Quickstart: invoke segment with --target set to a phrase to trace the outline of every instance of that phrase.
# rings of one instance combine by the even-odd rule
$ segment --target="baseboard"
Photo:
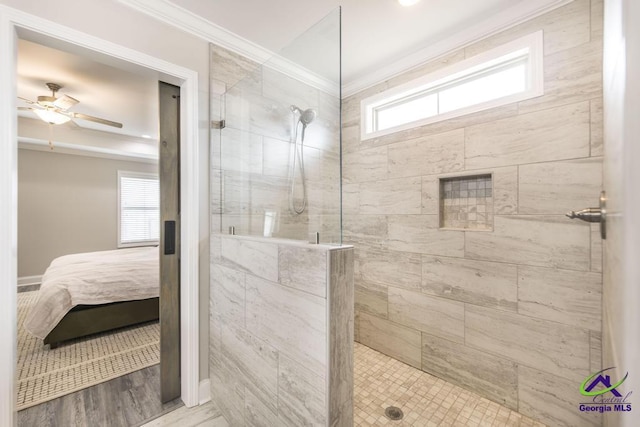
[[[199,384],[199,404],[201,405],[211,400],[210,383],[210,379],[206,378],[208,379],[201,380]]]
[[[42,280],[42,275],[38,275],[34,276],[29,276],[19,277],[17,283],[18,286],[24,286],[29,285],[40,284]]]

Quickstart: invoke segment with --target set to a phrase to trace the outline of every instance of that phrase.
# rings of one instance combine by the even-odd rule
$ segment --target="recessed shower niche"
[[[439,198],[440,228],[485,231],[493,231],[493,217],[494,213],[492,179],[491,174],[441,178],[439,184]]]

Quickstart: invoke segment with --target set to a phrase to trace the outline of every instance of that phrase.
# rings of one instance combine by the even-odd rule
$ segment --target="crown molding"
[[[209,21],[198,15],[180,6],[174,4],[167,0],[117,0],[123,4],[167,24],[241,55],[260,64],[265,65],[298,80],[303,81],[316,88],[333,95],[339,95],[337,84],[269,50],[218,25]]]
[[[364,74],[344,84],[342,88],[343,99],[426,63],[453,51],[460,49],[505,30],[570,3],[575,0],[543,0],[541,1],[527,1],[521,2],[494,15],[490,18],[468,27],[464,30],[430,45],[425,48],[408,55],[399,60],[377,69],[373,72]]]
[[[469,27],[464,30],[395,61],[372,72],[368,72],[354,78],[342,85],[342,96],[347,97],[453,51],[464,47],[572,2],[574,0],[540,0],[536,1],[521,1],[483,21]],[[269,66],[292,77],[306,82],[317,88],[337,95],[336,84],[277,55],[273,52],[220,26],[215,24],[188,10],[174,4],[167,0],[118,0],[119,2],[168,24],[246,57],[261,64],[269,61]]]
[[[141,153],[136,153],[99,147],[53,141],[54,148],[53,153],[76,155],[90,157],[139,162],[146,163],[158,163],[158,156]],[[23,149],[37,151],[43,151],[52,152],[48,141],[42,139],[22,137],[18,136],[18,148]]]

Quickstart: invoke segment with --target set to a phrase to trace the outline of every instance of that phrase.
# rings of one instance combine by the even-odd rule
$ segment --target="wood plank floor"
[[[18,427],[125,427],[138,426],[161,415],[169,412],[183,405],[180,398],[163,405],[160,400],[160,390],[159,365],[155,365],[109,381],[18,412]]]

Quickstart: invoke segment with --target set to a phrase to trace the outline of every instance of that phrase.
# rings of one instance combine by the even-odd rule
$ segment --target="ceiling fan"
[[[39,118],[48,123],[53,124],[62,124],[74,119],[86,120],[118,128],[123,128],[122,123],[112,121],[80,113],[68,111],[70,108],[79,103],[78,100],[67,95],[63,95],[59,97],[55,96],[62,86],[55,83],[46,83],[46,85],[52,92],[52,96],[38,96],[37,101],[33,101],[20,97],[18,98],[32,106],[28,107],[18,107],[19,110],[24,110],[33,111]]]

